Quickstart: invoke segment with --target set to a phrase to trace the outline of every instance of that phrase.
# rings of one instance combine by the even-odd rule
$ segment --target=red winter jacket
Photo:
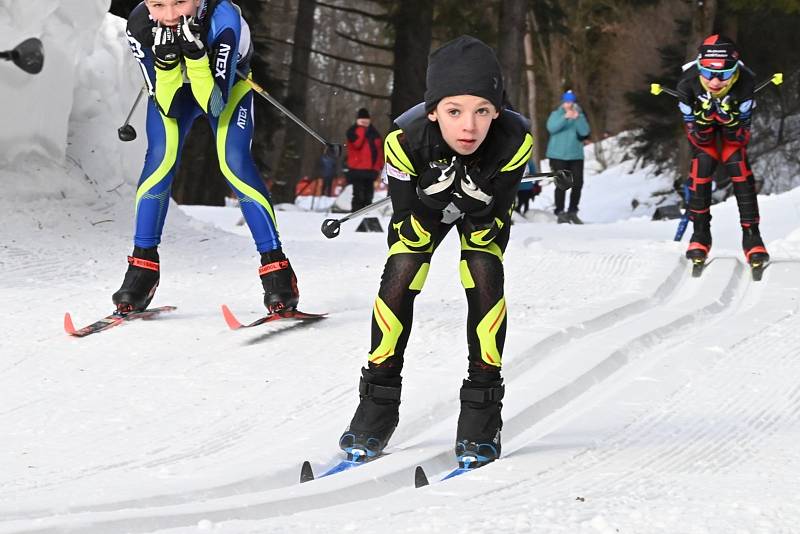
[[[347,132],[347,165],[349,169],[356,170],[370,170],[379,171],[383,168],[384,160],[382,142],[382,138],[376,129],[371,125],[367,127],[352,125]]]

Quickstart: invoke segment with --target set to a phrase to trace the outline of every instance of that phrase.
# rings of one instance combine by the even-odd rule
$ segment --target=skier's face
[[[192,17],[196,15],[199,6],[200,0],[145,0],[145,4],[152,18],[164,26],[174,27],[178,25],[181,16]]]
[[[474,153],[485,139],[491,126],[492,120],[498,117],[499,113],[493,104],[484,98],[472,95],[457,95],[443,98],[432,112],[427,115],[430,120],[438,122],[443,137],[448,146],[460,155],[468,155]]]

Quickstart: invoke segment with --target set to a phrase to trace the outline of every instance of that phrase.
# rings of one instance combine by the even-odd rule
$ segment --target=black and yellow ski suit
[[[467,156],[459,155],[444,142],[438,123],[429,120],[421,103],[399,117],[384,143],[387,178],[394,211],[388,237],[389,252],[372,315],[372,338],[368,367],[363,369],[360,389],[361,403],[340,444],[344,450],[363,433],[376,436],[383,446],[396,426],[404,355],[412,324],[414,298],[422,291],[433,253],[451,228],[456,227],[461,245],[459,269],[468,304],[467,332],[469,373],[461,391],[462,411],[459,421],[458,440],[491,443],[499,457],[500,409],[503,389],[500,371],[506,330],[506,304],[504,293],[503,254],[509,238],[511,212],[517,189],[532,150],[532,137],[529,133],[529,120],[505,108],[492,124],[486,138],[476,152]]]

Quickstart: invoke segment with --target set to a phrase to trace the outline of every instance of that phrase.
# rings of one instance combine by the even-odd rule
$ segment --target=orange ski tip
[[[66,312],[64,316],[64,328],[66,332],[71,335],[76,332],[70,313]]]
[[[222,312],[225,320],[230,329],[234,330],[242,327],[242,325],[236,318],[226,304],[222,304]]]

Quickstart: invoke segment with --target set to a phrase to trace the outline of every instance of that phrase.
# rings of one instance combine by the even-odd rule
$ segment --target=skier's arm
[[[510,216],[520,183],[527,163],[532,153],[532,138],[531,134],[526,134],[524,140],[511,160],[503,166],[498,174],[493,180],[494,202],[488,215],[478,216],[469,214],[465,215],[462,227],[462,233],[468,244],[473,247],[482,248],[489,247],[505,226],[510,223]]]
[[[387,135],[384,145],[385,163],[388,181],[388,188],[393,207],[392,228],[397,234],[399,240],[411,251],[423,251],[432,248],[431,233],[425,226],[431,223],[413,212],[413,207],[417,198],[415,186],[418,175],[410,157],[402,144],[403,134],[402,129],[397,129]]]
[[[679,82],[676,89],[678,94],[678,106],[684,122],[687,137],[692,144],[699,146],[706,146],[714,141],[713,126],[706,124],[698,124],[697,117],[702,116],[695,112],[696,103],[701,108],[705,101],[697,102],[691,86],[691,78],[684,76]]]
[[[180,66],[181,58],[180,47],[177,41],[177,34],[172,28],[159,26],[155,31],[154,42],[152,49],[156,83],[154,93],[155,102],[163,114],[170,117],[177,117],[177,113],[175,96],[183,84],[183,77]]]
[[[526,134],[515,154],[501,169],[494,181],[494,197],[495,201],[492,213],[494,217],[502,218],[509,213],[516,198],[516,193],[528,162],[532,154],[533,146],[533,139],[530,134]]]
[[[139,65],[149,92],[161,113],[167,116],[175,116],[177,110],[171,110],[175,95],[182,84],[181,68],[177,68],[179,60],[170,62],[158,60],[155,53],[156,47],[154,32],[155,30],[146,15],[146,11],[135,12],[129,18],[126,31],[131,51]],[[169,35],[159,34],[159,49],[163,55],[168,49]]]
[[[195,54],[191,57],[184,52],[187,73],[195,100],[206,113],[217,118],[226,104],[231,90],[236,80],[236,69],[240,39],[242,34],[241,15],[234,7],[223,4],[214,11],[212,27],[215,31],[215,36],[209,36],[209,53]]]

